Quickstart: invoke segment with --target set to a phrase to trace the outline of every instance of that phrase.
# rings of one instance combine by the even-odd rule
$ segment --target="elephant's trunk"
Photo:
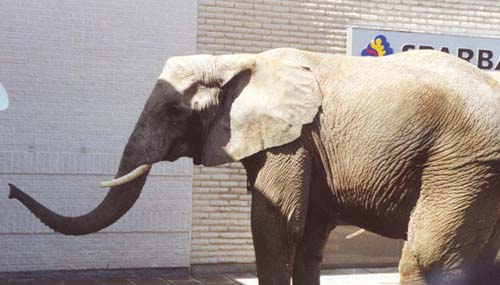
[[[37,217],[46,225],[55,231],[67,235],[84,235],[96,232],[114,223],[130,209],[138,198],[146,181],[149,170],[142,175],[134,180],[122,185],[111,188],[105,198],[95,209],[88,213],[77,217],[68,217],[60,215],[50,210],[10,183],[10,193],[9,198],[13,198],[18,200],[23,204]],[[121,160],[117,176],[117,178],[133,170],[138,164],[131,162],[135,160],[129,158],[126,154],[131,152],[127,150],[128,145]]]

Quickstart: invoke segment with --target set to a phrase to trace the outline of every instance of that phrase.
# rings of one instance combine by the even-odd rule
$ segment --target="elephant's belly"
[[[399,187],[396,189],[388,189],[377,191],[365,189],[355,189],[347,190],[351,195],[344,195],[341,204],[339,218],[349,223],[381,235],[392,238],[399,238],[406,239],[409,220],[411,212],[415,206],[418,198],[419,190],[411,185],[406,185],[406,187]]]
[[[419,197],[422,179],[422,169],[425,162],[430,144],[426,139],[428,130],[420,124],[411,124],[395,123],[398,118],[386,118],[372,119],[368,122],[361,120],[350,120],[349,124],[324,115],[320,118],[321,140],[318,147],[322,162],[327,172],[328,183],[338,203],[340,217],[347,222],[387,237],[400,238],[405,238],[411,213]],[[371,118],[381,115],[369,111],[363,118]],[[324,110],[332,113],[335,110]],[[392,127],[389,122],[396,124]],[[337,125],[330,123],[335,121]]]

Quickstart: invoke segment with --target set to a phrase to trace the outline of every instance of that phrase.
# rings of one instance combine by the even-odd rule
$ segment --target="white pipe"
[[[360,229],[350,234],[345,237],[347,239],[351,239],[359,235],[360,235],[366,231],[365,229]]]

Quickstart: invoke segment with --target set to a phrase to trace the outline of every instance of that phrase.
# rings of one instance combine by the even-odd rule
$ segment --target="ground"
[[[135,279],[131,278],[123,279],[95,280],[80,280],[50,281],[35,280],[29,281],[0,281],[0,285],[82,285],[239,285],[259,285],[255,274],[244,273],[242,274],[206,274],[182,277],[159,278],[149,279]],[[321,276],[321,285],[394,285],[399,284],[399,277],[396,268],[363,269],[355,268],[353,269],[337,269],[323,270]]]

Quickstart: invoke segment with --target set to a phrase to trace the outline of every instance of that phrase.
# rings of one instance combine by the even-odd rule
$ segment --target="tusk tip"
[[[99,183],[99,187],[102,188],[107,188],[111,187],[111,181],[103,181]]]

